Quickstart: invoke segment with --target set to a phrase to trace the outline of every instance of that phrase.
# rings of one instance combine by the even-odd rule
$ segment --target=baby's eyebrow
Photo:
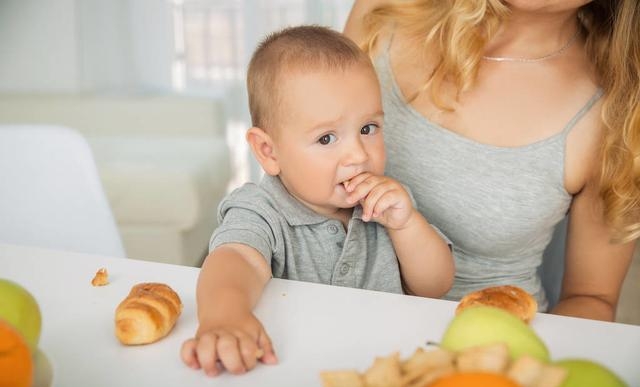
[[[306,132],[311,133],[318,131],[323,131],[328,129],[329,128],[334,128],[340,120],[336,120],[329,120],[317,123],[307,129]]]
[[[370,114],[367,114],[365,120],[381,120],[384,116],[384,112],[381,110],[380,110]]]

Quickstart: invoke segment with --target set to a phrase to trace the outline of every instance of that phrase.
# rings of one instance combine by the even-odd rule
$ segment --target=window
[[[187,93],[208,93],[225,96],[228,117],[227,136],[233,155],[232,166],[235,175],[231,188],[249,180],[256,180],[261,174],[260,168],[250,155],[244,137],[245,130],[250,126],[245,87],[246,66],[256,45],[268,33],[290,25],[309,24],[320,24],[341,31],[352,5],[353,0],[169,0],[173,22],[174,51],[172,67],[172,86],[174,90]]]
[[[345,0],[171,0],[174,27],[175,49],[173,68],[173,87],[178,90],[202,90],[227,87],[230,83],[244,81],[246,65],[257,43],[268,33],[289,25],[318,23],[341,31],[353,2]]]

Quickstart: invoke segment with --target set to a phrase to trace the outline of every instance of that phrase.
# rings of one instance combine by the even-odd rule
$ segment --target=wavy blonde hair
[[[595,0],[580,8],[578,14],[582,33],[585,38],[587,57],[591,58],[600,84],[604,92],[601,115],[604,131],[599,180],[599,191],[603,201],[603,212],[606,222],[612,228],[613,242],[624,243],[640,238],[640,8],[635,0]],[[451,101],[443,100],[440,92],[445,82],[453,84],[457,93],[455,98],[473,86],[486,43],[495,35],[501,23],[509,14],[508,8],[500,0],[410,0],[394,2],[374,9],[364,18],[367,37],[363,47],[365,51],[372,52],[380,37],[392,29],[417,40],[435,63],[435,67],[425,83],[412,99],[420,93],[428,91],[434,103],[441,108],[451,110]]]

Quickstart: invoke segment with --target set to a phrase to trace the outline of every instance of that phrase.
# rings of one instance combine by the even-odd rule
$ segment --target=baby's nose
[[[346,165],[355,164],[359,164],[363,163],[367,161],[369,157],[367,152],[364,146],[361,141],[357,140],[352,143],[350,147],[346,151],[344,160]]]

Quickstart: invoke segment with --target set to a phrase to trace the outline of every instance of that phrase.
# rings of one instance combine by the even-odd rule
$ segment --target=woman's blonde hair
[[[578,16],[582,33],[585,38],[587,57],[591,59],[604,94],[601,114],[604,130],[599,187],[605,219],[613,230],[613,241],[623,243],[640,238],[640,8],[635,0],[595,0],[579,8]],[[373,9],[364,19],[367,37],[363,47],[369,53],[378,42],[380,36],[393,30],[411,38],[423,45],[425,54],[428,46],[430,59],[435,61],[435,68],[419,92],[428,91],[435,104],[442,109],[451,109],[451,101],[443,100],[440,92],[445,82],[453,83],[457,92],[456,99],[473,85],[486,43],[494,36],[503,20],[508,17],[509,9],[499,0],[408,0],[395,2]]]

